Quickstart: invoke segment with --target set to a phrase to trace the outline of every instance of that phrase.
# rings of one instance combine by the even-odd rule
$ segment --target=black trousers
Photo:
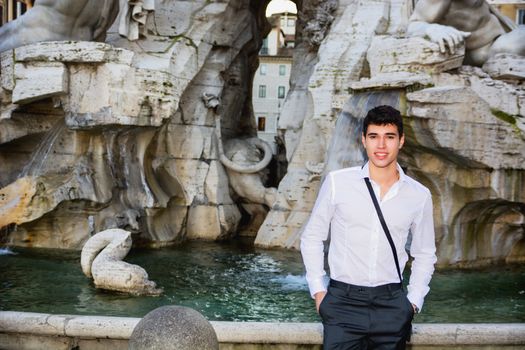
[[[319,308],[319,312],[323,321],[324,333],[323,350],[363,350],[367,349],[390,350],[405,349],[411,332],[411,325],[414,314],[414,310],[403,289],[401,284],[396,283],[373,287],[365,287],[352,285],[337,281],[331,279],[328,291]]]

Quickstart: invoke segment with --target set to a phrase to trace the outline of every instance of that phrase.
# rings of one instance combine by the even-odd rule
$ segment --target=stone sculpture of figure
[[[525,25],[517,27],[491,7],[485,0],[419,0],[410,19],[407,31],[408,35],[428,37],[432,41],[438,43],[441,52],[445,53],[447,48],[453,54],[456,47],[465,43],[466,53],[464,63],[471,65],[481,66],[492,56],[499,53],[507,53],[521,55],[525,55]]]
[[[120,229],[109,229],[98,233],[91,237],[85,244],[81,253],[81,266],[84,273],[87,277],[92,277],[97,288],[122,292],[138,295],[158,295],[162,293],[162,289],[157,288],[155,282],[149,280],[147,272],[140,266],[127,263],[122,260],[127,254],[131,248],[132,242],[130,232]]]
[[[0,52],[28,44],[45,41],[73,40],[104,41],[107,29],[111,26],[119,12],[119,0],[38,0],[33,7],[20,17],[0,27]]]
[[[262,140],[255,137],[246,139],[232,139],[227,141],[224,146],[225,150],[220,156],[221,163],[225,166],[230,180],[230,185],[238,195],[251,203],[264,204],[270,207],[277,201],[277,189],[272,187],[267,188],[263,184],[263,178],[262,171],[269,163],[272,156],[272,152],[270,146]],[[260,152],[264,153],[263,159],[260,158]]]

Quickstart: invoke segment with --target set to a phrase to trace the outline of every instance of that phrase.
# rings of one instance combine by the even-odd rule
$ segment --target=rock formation
[[[106,43],[65,41],[36,43],[1,53],[0,126],[1,159],[3,170],[0,176],[0,204],[4,239],[10,244],[38,247],[80,248],[92,233],[115,227],[131,230],[139,242],[156,246],[176,243],[189,238],[218,239],[227,238],[236,233],[241,217],[239,206],[231,199],[228,176],[221,162],[215,132],[215,122],[219,112],[202,101],[201,96],[207,94],[221,97],[222,133],[225,145],[231,139],[254,137],[256,133],[249,98],[251,76],[255,72],[258,49],[269,26],[264,16],[265,3],[234,0],[225,2],[187,1],[158,2],[145,23],[147,36],[132,42],[118,34],[119,20],[109,29]]]
[[[297,3],[299,11],[291,84],[279,121],[279,138],[288,163],[287,173],[278,184],[268,185],[259,165],[264,157],[253,147],[256,128],[251,106],[251,84],[262,39],[270,29],[263,12],[269,0],[188,1],[144,2],[136,29],[145,35],[131,41],[119,35],[119,20],[108,30],[106,42],[44,42],[8,50],[0,55],[0,222],[3,240],[14,245],[71,248],[79,249],[94,232],[116,227],[131,231],[137,244],[160,246],[191,239],[219,240],[233,237],[247,221],[259,247],[297,248],[302,228],[308,217],[324,174],[335,168],[363,163],[359,142],[359,122],[365,109],[381,103],[395,104],[404,113],[408,138],[401,162],[410,174],[433,191],[440,265],[466,265],[525,260],[523,231],[525,194],[525,92],[523,88],[523,56],[506,54],[493,55],[482,68],[462,66],[465,50],[460,44],[454,53],[440,52],[438,43],[405,35],[414,2],[405,0],[305,0]],[[246,161],[258,172],[244,175],[230,166]]]
[[[297,247],[301,229],[307,219],[322,177],[316,174],[342,167],[361,164],[365,159],[359,144],[359,121],[368,109],[378,104],[394,104],[404,113],[407,126],[407,140],[401,159],[409,174],[429,187],[433,193],[439,265],[475,266],[502,261],[522,263],[525,243],[523,227],[525,220],[524,172],[525,162],[525,92],[519,73],[525,58],[520,56],[494,56],[485,67],[488,71],[461,65],[465,51],[461,45],[453,54],[440,52],[438,45],[421,38],[404,38],[403,33],[411,11],[409,2],[370,1],[340,4],[331,29],[309,67],[304,54],[293,62],[301,67],[295,68],[291,78],[292,86],[284,106],[280,124],[285,139],[289,165],[287,173],[278,190],[286,195],[290,209],[275,208],[271,210],[259,232],[255,243],[269,247]],[[517,74],[507,74],[512,61]],[[324,165],[323,171],[312,169],[312,165]]]

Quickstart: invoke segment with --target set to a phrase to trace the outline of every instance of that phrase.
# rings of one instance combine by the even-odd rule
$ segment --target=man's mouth
[[[376,152],[374,153],[377,158],[379,159],[383,159],[387,157],[388,155],[388,153],[382,152]]]

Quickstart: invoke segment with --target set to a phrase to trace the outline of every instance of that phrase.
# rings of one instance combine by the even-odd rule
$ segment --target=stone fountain
[[[251,84],[262,39],[270,29],[263,13],[269,0],[185,1],[155,1],[123,6],[117,19],[90,24],[106,35],[68,37],[52,35],[36,40],[15,42],[0,54],[0,222],[2,243],[17,246],[80,249],[91,236],[106,229],[119,228],[131,231],[137,244],[159,247],[193,239],[218,240],[232,238],[240,232],[256,232],[255,244],[264,247],[297,248],[301,229],[307,220],[324,173],[335,168],[354,165],[364,160],[358,144],[341,142],[340,124],[354,133],[363,109],[381,103],[395,103],[403,112],[407,126],[407,142],[401,160],[408,173],[433,191],[439,263],[443,265],[476,265],[500,261],[525,262],[525,122],[524,57],[504,52],[486,62],[484,68],[463,66],[464,46],[453,53],[439,51],[439,45],[420,37],[406,37],[413,2],[405,0],[380,1],[306,0],[298,3],[299,18],[290,89],[279,120],[280,138],[284,145],[289,168],[276,189],[266,185],[264,173],[269,156],[267,147],[257,138],[251,103]],[[107,7],[106,18],[116,18],[112,1],[100,1]]]

